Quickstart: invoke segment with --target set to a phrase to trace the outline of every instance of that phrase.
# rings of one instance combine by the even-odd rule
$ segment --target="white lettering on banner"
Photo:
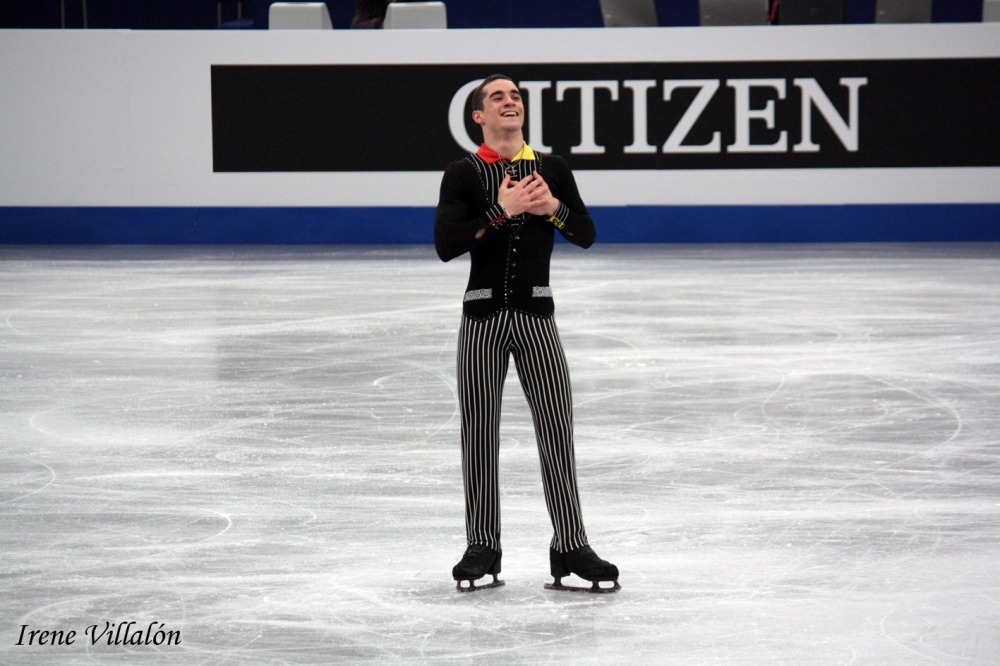
[[[448,122],[450,131],[457,144],[468,152],[474,153],[479,149],[479,145],[469,137],[465,123],[465,109],[467,100],[472,91],[486,79],[476,79],[465,84],[454,95],[449,106]]]
[[[726,85],[735,89],[735,142],[727,147],[727,152],[787,152],[787,131],[781,131],[777,142],[770,144],[751,144],[750,139],[750,121],[754,119],[764,120],[768,129],[774,129],[775,121],[775,110],[774,99],[769,99],[763,109],[750,109],[750,89],[756,87],[767,87],[775,89],[778,94],[778,99],[785,99],[785,79],[729,79]]]
[[[631,89],[633,93],[633,140],[631,144],[624,147],[624,153],[629,154],[657,153],[656,146],[648,143],[647,132],[648,121],[647,116],[647,91],[656,85],[656,80],[626,80],[623,84],[625,88]]]
[[[849,110],[846,124],[814,78],[794,78],[794,84],[802,91],[801,120],[802,140],[792,148],[796,152],[819,152],[820,146],[812,142],[811,133],[811,108],[814,104],[847,150],[855,153],[858,149],[858,133],[859,127],[858,108],[859,88],[867,83],[867,77],[846,77],[840,79],[840,84],[847,87],[849,92]]]
[[[697,87],[701,89],[669,136],[663,147],[663,153],[708,153],[721,151],[721,135],[719,131],[714,132],[712,138],[708,144],[700,145],[681,145],[687,135],[718,89],[720,85],[719,81],[714,79],[708,80],[664,80],[664,101],[670,101],[673,90],[677,88],[688,87]]]
[[[595,144],[595,125],[594,102],[595,92],[598,88],[610,91],[612,101],[618,101],[618,80],[591,80],[589,81],[557,81],[556,90],[556,101],[563,101],[565,91],[569,89],[580,89],[580,143],[570,148],[570,152],[574,154],[605,154],[605,147]]]
[[[859,89],[869,81],[864,77],[843,77],[838,82],[849,90],[848,117],[846,121],[814,78],[795,78],[792,83],[801,90],[801,140],[790,149],[798,153],[820,152],[820,145],[812,141],[812,108],[816,108],[848,152],[859,151]],[[726,79],[726,85],[734,90],[735,142],[725,147],[728,153],[775,153],[788,151],[788,131],[782,130],[774,144],[751,143],[751,122],[762,119],[768,129],[776,129],[775,99],[768,99],[763,108],[750,108],[751,88],[769,88],[775,90],[778,101],[786,98],[786,80],[778,78]],[[670,102],[674,89],[697,87],[698,91],[661,148],[663,153],[722,153],[721,132],[715,130],[709,143],[692,145],[683,143],[721,86],[721,79],[677,79],[663,81],[663,101]],[[614,80],[583,80],[579,81],[556,81],[556,101],[563,102],[566,90],[580,89],[580,143],[570,148],[572,154],[605,154],[606,148],[596,143],[595,96],[597,89],[608,90],[612,101],[619,101],[619,82]],[[624,80],[622,85],[632,91],[633,142],[624,147],[624,154],[649,154],[658,152],[656,146],[649,143],[648,124],[648,91],[657,85],[655,79]],[[551,152],[552,148],[543,142],[543,92],[552,88],[553,81],[521,81],[518,86],[529,93],[525,105],[529,123],[528,143],[539,150]],[[454,94],[449,107],[449,128],[456,143],[469,152],[478,151],[478,144],[470,138],[465,125],[465,108],[469,95],[484,79],[476,79],[465,84]]]
[[[516,85],[523,91],[528,90],[528,98],[525,103],[528,115],[529,133],[528,144],[537,150],[551,152],[552,148],[544,144],[542,133],[543,114],[542,109],[542,99],[543,91],[551,88],[551,81],[521,81]]]

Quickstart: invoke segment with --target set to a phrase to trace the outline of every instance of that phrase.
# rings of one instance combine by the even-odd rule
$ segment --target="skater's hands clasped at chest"
[[[498,201],[510,216],[519,215],[526,212],[530,214],[548,216],[554,214],[560,204],[552,194],[546,182],[536,171],[522,180],[517,182],[512,182],[510,176],[506,175],[500,186],[498,193]]]

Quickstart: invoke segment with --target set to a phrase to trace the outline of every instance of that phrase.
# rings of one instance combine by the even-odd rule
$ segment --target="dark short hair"
[[[492,82],[498,80],[506,80],[514,82],[509,76],[497,73],[486,77],[481,84],[474,89],[472,96],[473,102],[472,107],[473,111],[484,111],[485,87]]]

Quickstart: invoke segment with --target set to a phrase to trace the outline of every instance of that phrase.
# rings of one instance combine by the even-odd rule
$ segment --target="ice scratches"
[[[853,477],[818,500],[821,504],[865,483],[875,482],[887,472],[920,471],[911,464],[942,450],[954,441],[962,431],[963,421],[957,410],[936,395],[905,387],[896,382],[868,375],[827,375],[799,378],[791,388],[789,400],[783,404],[777,404],[770,414],[763,406],[775,402],[786,380],[764,401],[761,410],[770,426],[786,432],[789,428],[806,433],[812,440],[823,434],[832,441],[825,444],[817,441],[817,446],[848,445],[857,450],[857,455],[867,458],[860,446],[876,451],[880,443],[883,449],[879,454],[897,458],[890,462],[868,462],[855,473],[847,472]],[[832,428],[828,418],[831,407],[847,410],[851,429]],[[902,494],[890,491],[898,500],[934,484],[930,483]],[[830,390],[833,382],[843,382],[852,386]],[[834,449],[830,460],[836,460],[841,454]],[[821,414],[818,424],[810,421],[812,417]],[[841,398],[831,404],[830,393]],[[812,393],[809,387],[818,384],[818,388]],[[906,432],[905,440],[896,434]]]
[[[40,461],[27,461],[23,463],[15,461],[11,463],[5,462],[0,470],[0,505],[6,504],[27,498],[43,491],[51,485],[56,479],[56,473],[52,468]],[[27,492],[23,492],[23,486],[31,486],[36,485],[38,486]],[[27,471],[34,467],[42,467],[45,471],[36,470],[35,472]],[[5,495],[14,495],[9,498]]]
[[[231,517],[224,512],[208,509],[185,509],[185,512],[142,510],[127,513],[97,515],[84,512],[70,513],[54,524],[73,529],[71,534],[51,541],[36,554],[35,562],[43,570],[21,578],[22,582],[47,578],[53,576],[78,576],[129,567],[161,558],[174,557],[185,551],[198,550],[228,532],[233,524]],[[208,514],[208,518],[190,516],[190,511]],[[97,525],[88,529],[80,524],[88,521]],[[73,552],[73,558],[64,559],[63,554]]]
[[[21,312],[21,310],[16,310],[9,313],[5,320],[7,327],[18,335],[23,336],[28,335],[14,326],[11,320],[17,314]]]
[[[440,304],[431,306],[381,311],[373,311],[289,320],[267,324],[233,324],[220,328],[223,334],[231,336],[257,336],[265,334],[275,334],[306,330],[330,331],[339,329],[340,334],[345,334],[369,330],[373,321],[383,318],[391,318],[406,315],[427,315],[435,313],[453,311],[454,305]],[[163,340],[170,341],[169,336]]]
[[[371,383],[377,388],[390,391],[399,396],[416,394],[426,394],[429,388],[427,383],[420,380],[428,375],[434,378],[433,385],[437,388],[443,388],[450,397],[453,407],[449,416],[446,420],[437,423],[435,427],[428,429],[419,437],[408,442],[409,445],[424,443],[429,441],[457,421],[459,415],[457,387],[455,381],[455,375],[447,373],[437,367],[423,364],[418,364],[402,359],[401,364],[411,368],[379,377]],[[400,420],[400,415],[397,411],[392,416],[393,421]],[[412,415],[412,408],[404,408],[404,413]],[[412,378],[412,382],[406,380]]]
[[[215,477],[237,477],[242,476],[244,472],[233,472],[198,470],[162,470],[158,471],[126,472],[104,474],[89,476],[78,476],[73,479],[77,481],[107,480],[146,479],[157,479],[173,477],[182,478]]]
[[[932,608],[933,600],[929,598],[917,606],[899,606],[889,609],[879,620],[880,634],[890,641],[911,658],[919,658],[925,661],[937,663],[975,663],[991,657],[990,653],[975,649],[971,650],[958,648],[959,644],[978,643],[980,638],[977,634],[983,633],[988,636],[995,626],[985,623],[980,626],[970,628],[968,637],[951,635],[947,627],[948,619],[942,611]]]
[[[621,568],[622,593],[583,601],[545,592],[551,531],[541,487],[532,420],[511,372],[500,434],[505,588],[458,595],[449,572],[465,545],[454,353],[469,260],[442,264],[430,248],[47,248],[0,248],[5,301],[0,380],[0,591],[4,618],[0,661],[26,666],[55,658],[67,666],[140,663],[152,666],[303,664],[610,664],[692,666],[720,664],[996,664],[1000,649],[1000,584],[995,574],[1000,545],[1000,299],[1000,246],[857,246],[843,247],[557,247],[552,272],[558,322],[573,377],[577,464],[588,537],[598,552]],[[13,648],[18,622],[57,628],[86,626],[102,619],[160,620],[184,628],[184,647],[156,652],[102,648],[46,654]]]
[[[623,337],[614,335],[609,333],[591,330],[577,333],[572,338],[583,337],[589,337],[614,343],[610,348],[623,347],[636,351],[641,351],[641,347]]]

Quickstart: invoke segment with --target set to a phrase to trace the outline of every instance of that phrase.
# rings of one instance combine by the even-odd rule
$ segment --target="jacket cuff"
[[[497,228],[503,224],[508,218],[506,211],[499,203],[494,203],[485,211],[484,215],[486,223],[489,227]]]
[[[556,228],[561,230],[565,228],[568,219],[570,214],[570,210],[565,204],[560,201],[559,205],[554,214],[549,217],[548,221],[553,224]]]

